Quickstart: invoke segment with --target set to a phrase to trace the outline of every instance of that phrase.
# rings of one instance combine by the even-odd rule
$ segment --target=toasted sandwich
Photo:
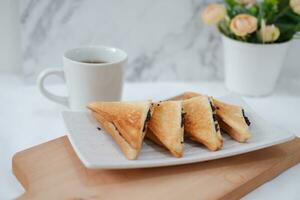
[[[248,118],[246,116],[243,108],[239,106],[230,104],[214,99],[214,103],[217,109],[217,117],[220,124],[222,130],[228,134],[234,139],[239,142],[246,142],[250,137],[251,139],[251,134],[249,130],[250,122]]]
[[[189,92],[184,92],[183,94],[176,96],[170,99],[171,100],[184,100],[192,98],[192,97],[201,96],[201,94],[193,92],[191,92],[187,91]]]
[[[213,103],[212,98],[205,96],[198,96],[183,101],[183,106],[185,114],[185,118],[184,123],[185,134],[193,140],[200,143],[204,144],[209,150],[215,151],[221,148],[223,144],[223,139],[220,132],[220,128],[216,116],[216,110]]]
[[[144,137],[146,133],[147,126],[151,116],[150,107],[151,109],[151,101],[144,101],[140,102],[97,102],[91,103],[87,106],[92,112],[92,114],[96,119],[102,126],[113,138],[120,147],[123,152],[127,158],[131,160],[136,158],[140,151]]]
[[[153,104],[152,111],[153,112],[148,126],[147,137],[156,143],[163,146],[169,150],[175,157],[181,157],[183,154],[183,150],[184,146],[183,142],[184,136],[182,103],[181,101],[166,101]]]
[[[239,106],[223,102],[213,98],[213,102],[215,106],[217,109],[217,119],[221,128],[221,130],[229,135],[235,140],[239,142],[246,142],[250,137],[251,139],[251,134],[249,130],[250,123],[249,119],[245,116],[245,112],[243,108]],[[204,96],[200,94],[193,92],[186,92],[181,95],[174,98],[179,100],[181,99],[185,100],[193,97],[200,96]]]

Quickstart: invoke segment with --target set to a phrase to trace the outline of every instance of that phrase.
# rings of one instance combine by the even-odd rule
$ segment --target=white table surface
[[[49,101],[42,96],[34,85],[25,85],[20,77],[13,75],[0,75],[0,200],[12,199],[25,192],[12,173],[11,168],[11,158],[16,152],[53,139],[65,134],[65,129],[59,112],[65,108]],[[286,81],[281,81],[277,88],[272,96],[260,98],[244,98],[248,104],[252,106],[263,118],[279,126],[283,127],[288,131],[300,136],[300,80],[290,80]],[[179,94],[185,91],[192,91],[205,93],[210,95],[219,96],[230,93],[225,88],[222,82],[173,83],[169,82],[160,82],[158,83],[126,83],[124,88],[123,97],[124,100],[154,99],[155,100],[162,99]],[[296,165],[244,197],[243,199],[300,199],[300,165]],[[65,89],[63,85],[56,85],[49,88],[59,93],[63,93]]]

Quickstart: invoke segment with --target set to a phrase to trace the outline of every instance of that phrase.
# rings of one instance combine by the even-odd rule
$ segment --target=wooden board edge
[[[267,182],[275,178],[288,169],[297,164],[300,163],[300,147],[298,147],[299,151],[295,150],[294,153],[289,156],[284,158],[283,161],[277,164],[266,170],[266,171],[250,180],[233,191],[230,192],[220,199],[221,200],[235,200],[240,199],[249,193],[262,185]],[[296,136],[293,140],[286,142],[287,143],[295,141],[296,142],[300,142],[300,138]],[[286,144],[282,143],[281,145]]]
[[[68,137],[65,135],[60,137],[38,144],[27,149],[22,150],[14,154],[12,158],[12,171],[14,175],[26,191],[27,189],[28,191],[28,180],[25,173],[24,173],[21,165],[19,165],[19,160],[22,159],[23,155],[40,147],[41,146],[43,146],[49,143],[52,143],[56,141],[62,140]]]
[[[220,199],[227,199],[225,200],[235,199],[239,199],[263,184],[268,181],[271,180],[289,168],[299,163],[300,161],[300,147],[298,147],[299,151],[294,151],[294,153],[284,158],[283,161],[273,166],[258,176],[256,177],[232,191],[228,193]],[[66,139],[68,139],[66,135],[61,137],[57,138],[37,145],[21,151],[16,153],[12,158],[12,167],[13,173],[18,180],[27,191],[28,187],[28,183],[27,178],[22,169],[21,168],[23,167],[18,164],[23,156],[25,154],[48,143],[52,143],[57,141],[62,142]],[[296,138],[290,141],[285,143],[296,142],[300,142],[300,138],[296,137]],[[17,199],[27,199],[25,193]],[[279,145],[283,145],[286,143],[278,144]],[[275,146],[270,146],[273,147]]]
[[[21,157],[22,156],[24,151],[19,151],[21,152],[17,152],[12,158],[12,171],[14,175],[26,191],[28,188],[28,182],[27,178],[25,174],[21,168],[18,163],[19,157]]]

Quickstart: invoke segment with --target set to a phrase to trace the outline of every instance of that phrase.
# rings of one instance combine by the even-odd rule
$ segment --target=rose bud
[[[251,15],[245,14],[239,14],[232,19],[230,23],[230,29],[235,35],[240,36],[242,37],[247,35],[248,34],[252,33],[257,30],[257,18]]]
[[[300,0],[290,0],[290,6],[294,12],[298,14],[299,16],[300,14]]]
[[[279,37],[280,36],[280,32],[279,28],[274,25],[265,25],[265,23],[262,23],[262,26],[258,33],[258,35],[261,41],[264,42],[272,42],[276,41]]]
[[[226,9],[224,5],[220,4],[211,4],[207,6],[202,13],[202,18],[203,22],[210,25],[214,25],[221,21],[221,20],[225,18],[226,14]]]
[[[235,0],[235,2],[239,3],[237,4],[248,5],[252,5],[256,4],[256,0]]]

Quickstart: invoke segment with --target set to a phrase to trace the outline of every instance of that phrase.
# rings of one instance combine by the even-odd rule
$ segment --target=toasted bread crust
[[[243,115],[242,108],[239,106],[222,102],[216,99],[213,100],[213,101],[217,108],[217,113],[218,119],[220,123],[221,129],[223,130],[233,138],[239,142],[246,142],[251,136],[248,125],[247,124],[245,120]]]
[[[217,110],[217,115],[219,124],[222,130],[228,134],[235,140],[239,142],[245,142],[252,137],[248,127],[242,114],[242,108],[238,106],[226,103],[213,98],[213,102],[218,109]],[[186,92],[181,95],[173,98],[179,100],[181,99],[186,100],[197,96],[201,96],[203,95],[193,92]]]
[[[150,109],[151,103],[149,100],[144,102],[95,102],[88,105],[88,108],[102,116],[105,120],[114,124],[127,142],[134,148],[137,149],[141,147],[144,136],[143,130],[148,111]]]
[[[184,112],[186,113],[185,118],[185,124],[184,122],[185,131],[189,137],[194,140],[205,145],[209,149],[213,151],[217,150],[221,148],[223,144],[223,140],[219,130],[217,132],[215,128],[215,123],[213,119],[213,114],[208,96],[197,96],[184,101],[183,102]]]
[[[136,159],[139,153],[140,149],[136,149],[131,146],[130,145],[122,136],[118,131],[114,125],[110,122],[106,121],[101,115],[95,112],[91,112],[94,117],[101,125],[106,131],[106,132],[110,134],[115,141],[119,146],[125,155],[127,159],[132,160]]]
[[[193,97],[200,96],[202,95],[194,92],[187,91],[189,92],[184,92],[183,94],[176,96],[168,100],[184,100],[192,98]]]
[[[239,132],[238,132],[233,128],[226,123],[221,119],[219,119],[220,126],[221,126],[223,131],[229,135],[235,140],[242,143],[248,142],[246,141],[251,138],[251,137],[250,133],[246,132],[243,133]]]
[[[159,141],[176,157],[181,157],[183,154],[183,127],[181,127],[181,123],[182,103],[181,101],[165,101],[163,102],[157,103],[153,105],[153,113],[149,123],[148,127]],[[151,140],[151,135],[150,138]]]
[[[135,102],[94,102],[88,105],[92,115],[111,136],[120,147],[126,158],[131,160],[136,159],[141,149],[143,140],[145,136],[157,144],[166,148],[176,157],[183,157],[183,145],[184,135],[199,143],[203,144],[210,150],[215,151],[222,148],[223,144],[223,139],[220,132],[220,128],[238,142],[246,142],[251,136],[248,125],[250,123],[244,113],[242,107],[226,103],[204,95],[192,92],[184,92],[186,93],[166,101],[151,104],[151,101]],[[183,111],[184,113],[184,121],[183,118]]]
[[[163,143],[157,138],[155,134],[153,134],[153,132],[149,129],[147,129],[146,137],[156,144],[160,146],[165,147]]]

